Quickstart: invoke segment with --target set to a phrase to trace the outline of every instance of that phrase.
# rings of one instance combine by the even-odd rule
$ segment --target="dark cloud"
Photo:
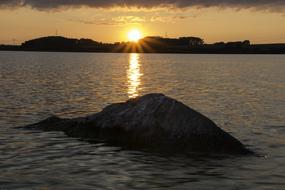
[[[76,7],[85,6],[99,8],[122,7],[138,7],[142,8],[165,7],[174,7],[178,8],[193,7],[231,7],[240,9],[241,8],[249,8],[266,10],[285,11],[285,0],[0,0],[0,6],[5,7],[17,7],[26,6],[41,10],[48,9],[55,9],[65,7]]]

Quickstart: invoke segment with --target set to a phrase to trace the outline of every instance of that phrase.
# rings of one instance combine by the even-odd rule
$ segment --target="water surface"
[[[285,55],[200,55],[134,54],[65,53],[15,52],[0,52],[0,189],[149,189],[212,189],[216,188],[233,189],[285,189],[285,117]],[[19,130],[13,127],[36,122],[54,114],[64,117],[77,117],[97,112],[110,103],[122,101],[151,92],[160,92],[179,100],[208,116],[223,129],[237,137],[251,149],[259,153],[261,157],[204,157],[176,155],[163,155],[139,151],[123,150],[119,147],[112,147],[101,144],[94,144],[67,137],[61,132],[46,132]]]

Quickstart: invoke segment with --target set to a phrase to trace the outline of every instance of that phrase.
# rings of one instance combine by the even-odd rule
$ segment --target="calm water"
[[[43,189],[47,190],[62,189],[111,189],[115,190],[138,189],[222,189],[285,189],[285,55],[184,55],[150,54],[111,54],[4,52],[0,52],[0,189]],[[125,150],[100,144],[94,144],[67,137],[61,132],[44,132],[20,130],[14,127],[36,122],[53,114],[65,117],[77,117],[100,111],[104,106],[150,92],[161,92],[179,100],[210,117],[222,128],[238,138],[254,151],[258,152],[261,156],[243,157],[195,157],[179,155],[162,155],[144,152]]]

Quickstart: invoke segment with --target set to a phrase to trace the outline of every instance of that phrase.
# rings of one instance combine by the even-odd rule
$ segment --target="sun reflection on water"
[[[129,98],[134,98],[138,96],[139,94],[139,87],[141,83],[141,76],[143,75],[140,70],[140,65],[141,67],[140,60],[140,55],[136,53],[131,53],[129,59],[129,67],[127,72],[128,82],[128,94]]]

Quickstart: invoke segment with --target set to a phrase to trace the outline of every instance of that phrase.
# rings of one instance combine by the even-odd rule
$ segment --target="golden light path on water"
[[[141,64],[140,59],[140,55],[136,53],[131,53],[129,57],[129,67],[127,72],[128,82],[128,94],[129,98],[134,98],[138,96],[139,94],[139,87],[141,83],[141,76],[143,75],[140,70]]]

